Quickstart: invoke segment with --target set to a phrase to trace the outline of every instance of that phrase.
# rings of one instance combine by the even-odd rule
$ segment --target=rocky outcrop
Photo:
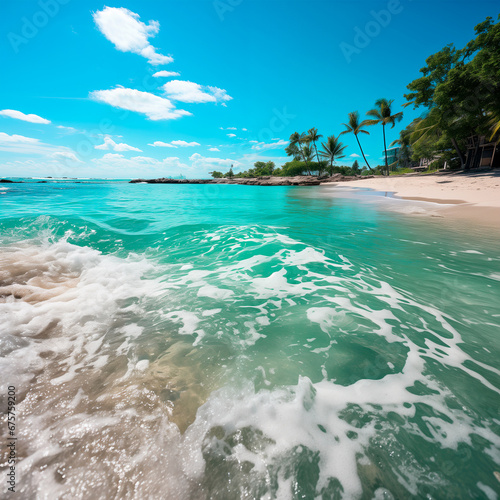
[[[281,177],[266,176],[254,178],[236,178],[230,179],[226,178],[216,179],[171,179],[167,178],[149,179],[135,179],[130,181],[130,183],[167,184],[232,184],[247,185],[270,186],[311,186],[329,183],[334,183],[359,179],[362,176],[344,176],[341,174],[335,174],[330,177],[307,176]],[[374,176],[363,176],[362,178],[369,178]]]

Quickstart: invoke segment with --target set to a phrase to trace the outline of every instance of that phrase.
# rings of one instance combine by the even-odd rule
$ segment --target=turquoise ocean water
[[[18,498],[288,499],[497,498],[500,493],[500,233],[443,218],[405,214],[411,203],[357,194],[328,187],[284,187],[128,184],[124,181],[53,181],[40,184],[34,180],[0,187],[0,369],[3,399],[8,385],[15,385],[18,395]]]

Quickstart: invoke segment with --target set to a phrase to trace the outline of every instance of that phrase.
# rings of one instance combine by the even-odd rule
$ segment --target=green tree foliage
[[[271,161],[265,162],[259,161],[254,164],[254,168],[248,170],[237,174],[236,173],[235,177],[242,178],[250,178],[264,176],[278,175],[278,174],[275,168],[275,163]]]
[[[400,138],[395,140],[390,144],[390,147],[398,146],[397,167],[407,169],[411,167],[412,163],[413,150],[411,142],[411,137],[415,130],[415,128],[422,119],[417,119],[400,132]]]
[[[291,176],[303,175],[308,172],[308,165],[302,161],[294,160],[284,164],[282,167],[282,176],[288,176],[293,177]]]
[[[323,137],[322,135],[318,134],[318,129],[316,128],[312,128],[308,130],[308,134],[309,140],[313,143],[313,147],[315,151],[316,155],[316,159],[318,163],[320,166],[320,162],[317,148],[316,143],[317,142]],[[321,175],[321,172],[319,172],[319,175]]]
[[[221,172],[217,171],[213,171],[208,173],[211,174],[213,178],[223,178],[224,176],[225,175]]]
[[[231,179],[234,177],[233,166],[232,164],[229,170],[224,176],[225,177]]]
[[[454,148],[462,166],[467,169],[473,164],[475,155],[465,156],[465,146],[467,137],[484,135],[492,139],[497,139],[500,128],[500,23],[494,21],[489,17],[475,27],[476,38],[472,40],[463,48],[459,50],[452,45],[447,46],[426,60],[426,66],[421,69],[422,76],[408,85],[409,93],[405,95],[409,105],[426,108],[426,115],[415,131],[414,140],[419,140],[423,137],[432,151],[431,157],[450,149]]]
[[[327,139],[326,143],[322,143],[322,149],[321,156],[329,162],[329,166],[328,170],[330,175],[333,175],[333,165],[337,159],[344,158],[345,156],[343,153],[347,146],[344,146],[339,140],[339,136],[331,135]]]

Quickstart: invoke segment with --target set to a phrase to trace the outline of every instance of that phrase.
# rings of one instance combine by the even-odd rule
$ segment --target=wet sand
[[[441,205],[438,212],[440,217],[463,219],[486,226],[500,228],[500,171],[488,171],[468,173],[445,173],[421,175],[413,174],[399,176],[379,177],[343,182],[341,187],[362,188],[368,188],[410,201],[427,202]],[[430,215],[435,215],[434,211],[429,211]]]

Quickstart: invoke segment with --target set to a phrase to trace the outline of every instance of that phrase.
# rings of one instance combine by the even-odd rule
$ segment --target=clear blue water
[[[12,383],[19,391],[20,490],[23,498],[364,498],[495,498],[500,492],[500,387],[500,257],[498,232],[460,222],[398,213],[372,196],[351,195],[328,187],[266,187],[225,185],[136,185],[121,181],[68,181],[1,185],[0,368],[2,387]]]

